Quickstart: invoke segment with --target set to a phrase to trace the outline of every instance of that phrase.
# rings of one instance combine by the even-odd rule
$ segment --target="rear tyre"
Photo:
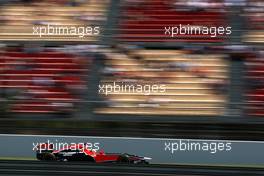
[[[87,157],[83,158],[83,161],[91,163],[95,163],[96,162],[94,158],[89,156],[85,156]]]
[[[47,153],[43,154],[43,160],[48,161],[55,161],[56,159],[55,155],[51,153]]]

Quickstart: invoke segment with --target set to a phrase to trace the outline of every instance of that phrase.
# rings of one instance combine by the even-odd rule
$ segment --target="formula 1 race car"
[[[121,154],[122,153],[106,153],[102,151],[98,152],[86,148],[85,145],[81,144],[77,144],[66,147],[59,150],[52,150],[53,146],[48,146],[48,144],[43,144],[40,146],[38,146],[38,150],[36,152],[36,156],[38,160],[51,161],[84,161],[94,163],[116,163],[137,164],[149,164],[149,160],[153,159],[152,158],[133,155],[125,153]]]

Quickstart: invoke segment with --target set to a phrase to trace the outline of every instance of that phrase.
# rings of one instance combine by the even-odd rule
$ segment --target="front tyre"
[[[143,160],[139,162],[136,164],[143,165],[148,165],[150,163],[147,161]]]
[[[117,161],[117,163],[127,164],[131,163],[130,162],[129,158],[125,155],[120,155]]]
[[[96,163],[95,159],[94,158],[90,156],[87,156],[83,158],[83,161],[91,163]]]

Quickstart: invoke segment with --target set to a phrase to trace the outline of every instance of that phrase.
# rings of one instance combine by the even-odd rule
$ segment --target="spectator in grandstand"
[[[5,49],[6,45],[4,43],[0,43],[0,51]]]
[[[227,80],[223,79],[214,79],[210,85],[210,86],[213,87],[213,90],[217,91],[215,92],[221,95],[226,94],[227,92],[227,82],[228,84]]]
[[[42,51],[43,51],[43,47],[39,44],[31,43],[27,43],[29,44],[25,44],[24,48],[24,52],[29,53],[38,53]]]
[[[49,86],[53,86],[55,83],[53,79],[49,77],[34,77],[32,78],[33,80],[33,84],[38,85]]]
[[[219,8],[224,5],[222,3],[218,1],[208,0],[176,0],[176,3],[175,1],[174,5],[177,9],[181,9],[181,6],[184,10],[184,8],[188,8],[190,10],[194,11],[207,10],[212,9]]]
[[[173,63],[168,63],[168,70],[175,70],[184,71],[188,71],[194,66],[196,66],[192,63],[188,62],[171,62]]]
[[[225,0],[225,5],[228,6],[245,6],[246,5],[246,1],[248,0]]]

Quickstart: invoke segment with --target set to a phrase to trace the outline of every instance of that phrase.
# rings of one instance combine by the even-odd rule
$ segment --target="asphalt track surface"
[[[256,168],[246,168],[224,167],[193,166],[161,165],[129,165],[107,164],[92,164],[76,162],[53,162],[31,161],[22,161],[0,160],[0,175],[62,175],[66,176],[71,175],[76,175],[87,176],[94,175],[98,176],[113,175],[119,176],[123,175],[128,176],[142,176],[140,175],[149,176],[187,176],[230,176],[228,175],[237,176],[264,176],[264,169]]]

